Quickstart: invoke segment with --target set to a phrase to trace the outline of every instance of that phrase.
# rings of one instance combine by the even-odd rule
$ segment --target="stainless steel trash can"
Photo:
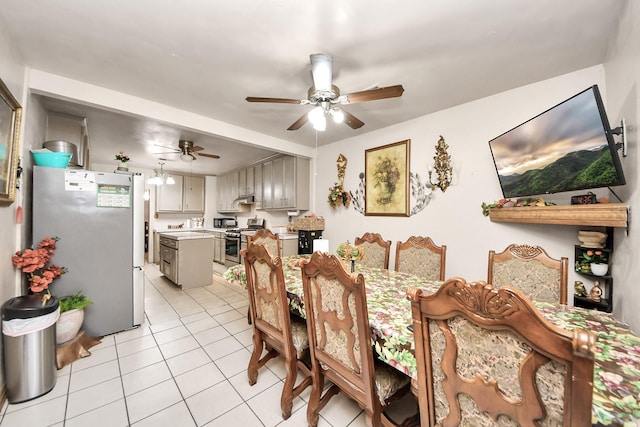
[[[5,384],[9,403],[18,403],[33,399],[51,391],[55,385],[57,377],[56,364],[56,322],[59,316],[58,300],[54,297],[43,303],[40,295],[28,295],[12,298],[3,304],[1,310],[2,319],[3,363]]]

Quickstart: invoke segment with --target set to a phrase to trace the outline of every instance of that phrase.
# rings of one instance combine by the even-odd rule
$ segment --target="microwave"
[[[236,228],[237,226],[237,221],[235,218],[227,217],[221,217],[219,218],[213,218],[213,227],[216,228]]]

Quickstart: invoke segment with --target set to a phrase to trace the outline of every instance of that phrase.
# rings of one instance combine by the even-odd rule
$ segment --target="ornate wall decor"
[[[414,215],[423,210],[429,203],[434,193],[433,191],[433,187],[428,180],[423,183],[418,173],[410,172],[410,181],[411,195],[415,200],[410,212],[410,215]],[[365,175],[362,171],[359,176],[360,182],[358,188],[355,192],[350,193],[353,201],[353,206],[356,211],[364,215],[365,213]]]
[[[336,209],[338,206],[343,205],[348,208],[352,198],[352,195],[343,188],[346,168],[348,162],[346,157],[341,153],[336,160],[336,164],[338,171],[338,181],[333,186],[329,188],[328,202],[332,208]]]
[[[452,175],[451,158],[447,151],[448,146],[445,142],[443,137],[441,135],[436,146],[436,154],[434,157],[434,169],[437,176],[437,180],[435,183],[432,178],[432,169],[429,170],[429,181],[432,186],[440,188],[444,193],[451,183]]]
[[[365,216],[409,216],[409,176],[410,154],[410,140],[402,141],[371,149],[365,150]]]

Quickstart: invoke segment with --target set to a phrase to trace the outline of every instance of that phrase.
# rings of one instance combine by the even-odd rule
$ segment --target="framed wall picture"
[[[15,192],[19,154],[19,134],[22,108],[2,80],[0,80],[0,206],[9,206],[15,199]]]
[[[371,149],[365,150],[365,216],[409,216],[409,179],[410,157],[410,140],[402,141]]]

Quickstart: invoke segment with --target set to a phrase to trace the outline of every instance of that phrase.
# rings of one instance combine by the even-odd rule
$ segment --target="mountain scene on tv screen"
[[[561,192],[589,188],[601,187],[612,185],[616,182],[616,172],[608,146],[604,145],[597,149],[572,152],[541,169],[529,170],[522,174],[515,174],[508,176],[499,176],[505,197],[513,197]]]

